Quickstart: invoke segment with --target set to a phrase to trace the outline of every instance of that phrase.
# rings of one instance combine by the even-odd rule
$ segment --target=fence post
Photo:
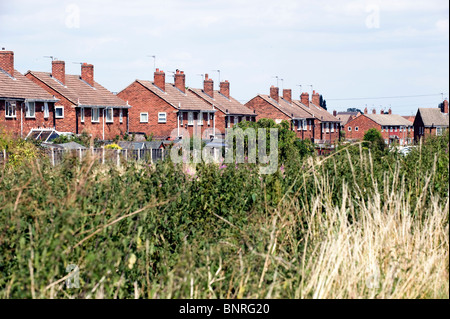
[[[127,149],[125,149],[125,160],[127,163],[128,159],[128,155],[127,157],[128,153],[127,155]]]
[[[80,162],[82,162],[82,151],[80,147],[79,149],[79,154]]]
[[[120,150],[117,150],[117,167],[120,167]]]
[[[51,156],[52,162],[52,166],[55,166],[55,158],[54,153],[54,149],[52,146],[51,151]]]
[[[164,149],[161,149],[161,160],[164,161]]]
[[[3,149],[3,159],[6,164],[6,159],[7,161],[6,156],[6,149]]]
[[[140,154],[141,156],[140,152],[141,154],[141,149],[138,149],[138,161],[140,161]]]
[[[105,162],[105,149],[106,148],[102,147],[102,164],[106,163]]]

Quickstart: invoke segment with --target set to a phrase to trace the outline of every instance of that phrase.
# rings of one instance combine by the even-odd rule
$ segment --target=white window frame
[[[303,131],[306,131],[307,129],[307,120],[305,119],[306,120],[302,120],[302,127]]]
[[[191,126],[194,124],[194,119],[193,112],[188,112],[188,125]]]
[[[330,123],[326,122],[325,125],[325,133],[329,133],[330,132],[329,125],[330,127]]]
[[[230,128],[231,126],[231,116],[227,116],[228,119],[227,124],[227,128]]]
[[[113,108],[105,108],[105,123],[113,123],[114,121],[114,112]]]
[[[397,132],[397,126],[394,127],[394,132]]]
[[[348,128],[349,133],[351,130],[352,132],[352,127],[350,125]]]
[[[84,107],[81,107],[80,110],[80,122],[83,123],[85,122],[85,111]]]
[[[16,116],[16,102],[14,101],[5,101],[5,118],[15,118]]]
[[[92,108],[91,111],[91,122],[94,123],[99,123],[100,121],[100,109],[98,108]],[[96,114],[96,116],[93,115]]]
[[[44,102],[44,118],[49,118],[49,109],[48,102]]]
[[[440,126],[437,126],[436,129],[436,134],[437,136],[441,136],[442,134],[442,130]]]
[[[335,123],[330,123],[331,128],[330,129],[331,132],[334,132],[335,128]]]
[[[55,106],[55,118],[58,119],[64,118],[64,106]],[[62,115],[57,115],[57,110],[60,109],[62,110]]]
[[[165,112],[158,112],[158,123],[167,123],[167,113]]]
[[[179,112],[179,118],[180,124],[182,127],[183,123],[184,112]]]
[[[141,112],[140,115],[140,123],[148,123],[148,112]],[[147,119],[143,120],[143,116],[147,117],[145,118]]]
[[[238,124],[238,118],[239,117],[235,116],[233,118],[233,123],[234,125]]]
[[[211,114],[213,113],[207,113],[207,125],[210,126]]]
[[[26,102],[25,105],[26,109],[25,116],[27,118],[35,118],[36,112],[36,103],[34,102]]]
[[[355,126],[355,132],[358,131],[359,131],[359,127],[357,126]]]
[[[200,112],[198,114],[197,124],[200,126],[204,125],[203,124],[203,114],[204,113]]]
[[[123,123],[123,109],[120,109],[119,112],[119,122],[122,123]]]

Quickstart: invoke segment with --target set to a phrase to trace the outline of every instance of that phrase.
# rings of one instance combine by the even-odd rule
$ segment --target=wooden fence
[[[48,157],[53,166],[57,165],[69,157],[75,157],[82,161],[87,156],[94,156],[101,164],[112,163],[118,166],[125,162],[132,161],[142,161],[147,163],[151,163],[165,159],[165,154],[164,149],[139,149],[135,150],[125,149],[118,150],[114,149],[97,148],[85,149],[73,149],[69,150],[63,149],[49,148],[44,150],[44,154]],[[8,159],[8,155],[5,149],[0,154],[0,163],[1,163]]]

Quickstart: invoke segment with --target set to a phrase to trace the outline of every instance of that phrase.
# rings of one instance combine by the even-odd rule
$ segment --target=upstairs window
[[[16,102],[14,101],[6,101],[5,110],[5,117],[9,118],[13,118],[16,117]]]
[[[194,123],[194,119],[193,112],[188,112],[188,125],[193,125]]]
[[[96,123],[100,122],[99,121],[99,113],[100,113],[98,108],[92,108],[92,111],[91,122]]]
[[[355,131],[359,131],[359,127],[356,126],[355,129]]]
[[[84,108],[83,106],[80,110],[80,120],[83,124],[85,120],[85,113]]]
[[[167,117],[166,112],[159,112],[158,115],[158,123],[166,123],[167,119],[166,117],[166,115]]]
[[[123,109],[120,109],[119,112],[119,122],[122,123],[123,123]]]
[[[34,118],[35,116],[35,102],[26,102],[26,112],[25,116],[28,118]]]
[[[349,125],[348,130],[348,131],[352,131],[352,129]]]
[[[335,123],[330,123],[331,128],[331,132],[334,132],[335,127]]]
[[[148,113],[146,112],[144,113],[140,113],[140,122],[143,123],[148,123]]]

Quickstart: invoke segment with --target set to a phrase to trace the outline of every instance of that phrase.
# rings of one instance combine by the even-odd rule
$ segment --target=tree
[[[370,128],[365,134],[363,140],[366,141],[363,145],[373,150],[378,151],[384,151],[386,147],[384,140],[381,134],[381,132],[374,128]]]
[[[325,108],[323,109],[327,110],[326,101],[323,97],[324,96],[320,95],[320,107]]]

